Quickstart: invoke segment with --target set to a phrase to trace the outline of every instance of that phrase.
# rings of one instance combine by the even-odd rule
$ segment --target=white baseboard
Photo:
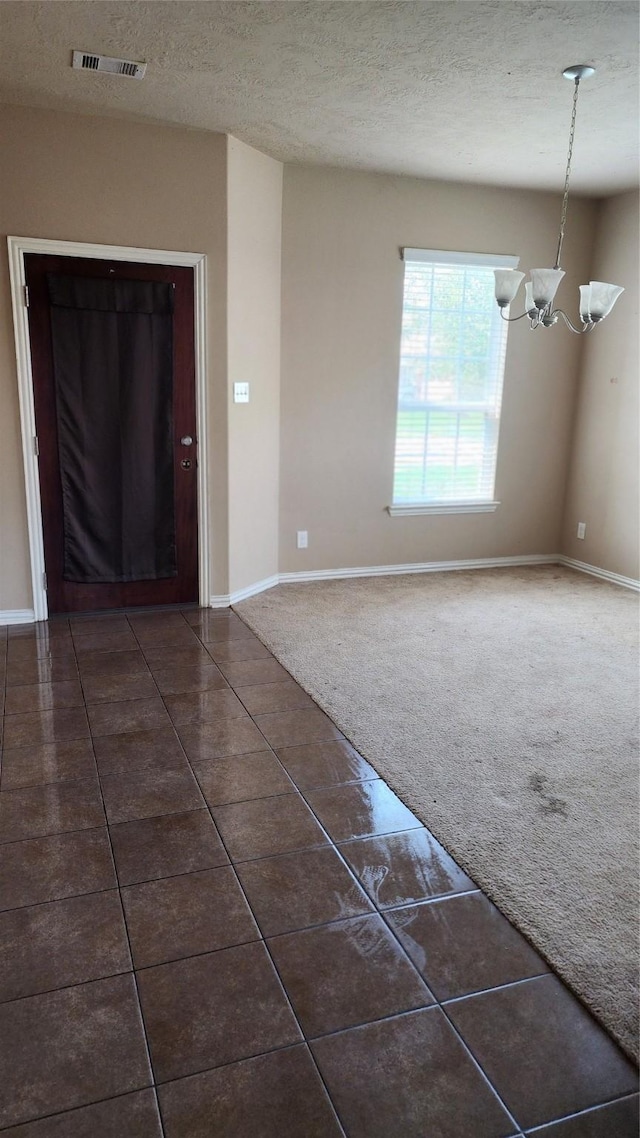
[[[22,610],[0,610],[0,626],[35,623],[35,614],[33,609],[24,609]]]
[[[320,570],[279,574],[279,583],[300,583],[313,581],[377,576],[430,573],[451,571],[553,564],[558,564],[558,556],[550,554],[534,554],[518,556],[459,560],[377,566],[354,567],[331,570]]]
[[[629,589],[640,592],[640,581],[558,554],[533,554],[520,556],[474,559],[379,566],[351,567],[333,570],[319,570],[284,573],[264,579],[231,594],[210,596],[210,605],[212,609],[229,607],[280,584],[296,583],[364,577],[456,571],[551,564],[559,564]],[[35,623],[34,609],[0,610],[0,626]]]
[[[232,605],[271,588],[279,584],[281,580],[277,574],[241,589],[226,595],[215,595],[210,598],[210,608],[219,608],[228,607]]]
[[[410,574],[417,574],[541,565],[563,565],[630,589],[640,590],[640,582],[624,576],[586,564],[560,554],[531,554],[491,558],[485,558],[375,566],[352,567],[283,573],[259,582],[252,586],[226,597],[211,597],[212,607],[229,606],[280,584],[299,583],[327,580]]]
[[[562,565],[576,570],[581,572],[635,591],[640,591],[640,581],[580,561],[560,554],[557,560]]]

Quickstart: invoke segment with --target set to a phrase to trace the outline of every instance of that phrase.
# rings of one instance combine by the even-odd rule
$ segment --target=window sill
[[[415,515],[489,513],[495,511],[500,504],[500,501],[483,501],[479,502],[446,502],[394,504],[386,507],[390,517]]]

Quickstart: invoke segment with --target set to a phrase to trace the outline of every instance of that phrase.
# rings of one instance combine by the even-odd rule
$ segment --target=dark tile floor
[[[0,673],[4,703],[0,803],[0,1132],[19,1138],[379,1138],[635,1138],[638,1131],[637,1072],[579,1003],[234,613],[188,610],[54,620],[45,625],[0,629]]]

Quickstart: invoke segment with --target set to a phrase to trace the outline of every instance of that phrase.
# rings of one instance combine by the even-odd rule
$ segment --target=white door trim
[[[34,442],[36,434],[28,313],[25,301],[25,254],[34,253],[64,256],[193,267],[194,273],[196,415],[198,444],[198,538],[199,560],[199,604],[207,607],[210,602],[210,568],[209,545],[207,394],[206,367],[206,254],[8,236],[8,247],[18,383],[34,614],[35,621],[47,620],[48,609],[44,578],[44,551],[38,461]]]

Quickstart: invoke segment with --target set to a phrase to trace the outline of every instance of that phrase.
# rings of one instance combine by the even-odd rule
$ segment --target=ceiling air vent
[[[147,65],[143,62],[110,57],[73,50],[72,68],[127,76],[136,79],[143,79]]]

